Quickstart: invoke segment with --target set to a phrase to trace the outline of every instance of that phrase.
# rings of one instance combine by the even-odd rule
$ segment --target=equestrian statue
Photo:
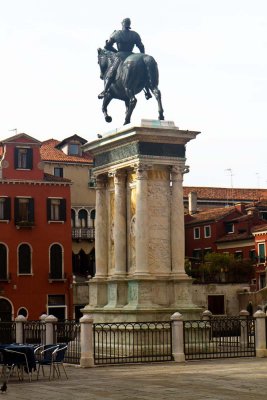
[[[100,69],[100,77],[104,82],[104,89],[98,96],[99,99],[103,99],[102,110],[104,114],[106,122],[111,122],[112,118],[107,114],[107,107],[113,98],[125,101],[126,111],[126,115],[124,125],[130,123],[132,113],[136,105],[137,101],[135,95],[139,93],[143,90],[147,100],[152,98],[151,91],[158,102],[158,120],[164,120],[163,107],[162,107],[160,90],[158,89],[159,75],[157,63],[152,56],[145,54],[144,46],[138,33],[131,30],[131,19],[125,18],[122,22],[122,29],[113,32],[103,49],[98,49],[98,62]],[[138,47],[140,53],[132,53],[134,46]],[[112,46],[116,43],[117,49]]]

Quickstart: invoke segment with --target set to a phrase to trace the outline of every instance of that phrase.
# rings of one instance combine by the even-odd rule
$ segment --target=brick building
[[[70,181],[61,177],[57,177],[44,173],[40,155],[41,142],[23,133],[4,140],[0,143],[0,319],[5,320],[13,320],[19,313],[33,320],[39,318],[42,313],[54,314],[61,319],[73,317],[72,290],[71,239],[70,194]]]

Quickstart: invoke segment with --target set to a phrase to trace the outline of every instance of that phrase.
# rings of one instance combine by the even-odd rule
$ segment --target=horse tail
[[[150,89],[152,89],[158,86],[159,80],[159,75],[157,63],[153,57],[145,54],[143,59],[145,64],[147,75],[148,85]]]

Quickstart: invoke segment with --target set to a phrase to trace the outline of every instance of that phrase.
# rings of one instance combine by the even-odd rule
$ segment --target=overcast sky
[[[109,125],[104,120],[97,94],[103,89],[103,83],[99,78],[99,69],[97,63],[97,48],[102,46],[114,29],[120,29],[122,18],[131,17],[133,29],[139,33],[145,46],[146,53],[153,55],[159,65],[160,81],[165,119],[173,121],[181,129],[202,131],[198,138],[187,145],[187,163],[190,167],[190,173],[185,175],[184,185],[255,188],[267,188],[267,0],[136,0],[129,1],[123,0],[0,0],[0,139],[12,136],[17,128],[17,133],[24,132],[40,140],[52,138],[61,140],[76,133],[89,141],[96,138],[97,133],[104,133],[122,126],[125,112],[123,101],[114,100],[109,107],[109,113],[114,119]],[[146,102],[142,93],[137,96],[138,102],[131,121],[140,123],[141,118],[157,119],[157,104],[154,98]]]

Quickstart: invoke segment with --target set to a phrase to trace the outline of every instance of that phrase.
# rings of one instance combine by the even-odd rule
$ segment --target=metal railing
[[[35,321],[28,321],[24,323],[24,331],[23,335],[24,339],[24,343],[35,344],[40,344],[45,343],[46,328],[46,324],[43,322],[39,320]]]
[[[72,239],[83,240],[95,240],[95,229],[94,227],[90,227],[88,228],[72,228]]]
[[[67,320],[63,321],[59,321],[54,325],[55,331],[56,343],[65,343],[69,346],[65,356],[65,363],[78,364],[80,363],[81,351],[80,334],[81,328],[80,323],[78,323],[74,320]]]
[[[0,325],[0,344],[4,344],[11,343],[16,341],[16,323],[13,321],[9,321],[7,322],[1,322]]]
[[[114,323],[97,323],[93,325],[94,339],[94,358],[95,364],[111,364],[128,363],[151,362],[172,361],[172,346],[171,321],[166,322],[144,322]]]
[[[186,360],[201,359],[223,358],[244,357],[253,357],[256,355],[255,344],[255,319],[251,317],[244,318],[240,317],[216,317],[209,320],[184,321],[184,351]]]

